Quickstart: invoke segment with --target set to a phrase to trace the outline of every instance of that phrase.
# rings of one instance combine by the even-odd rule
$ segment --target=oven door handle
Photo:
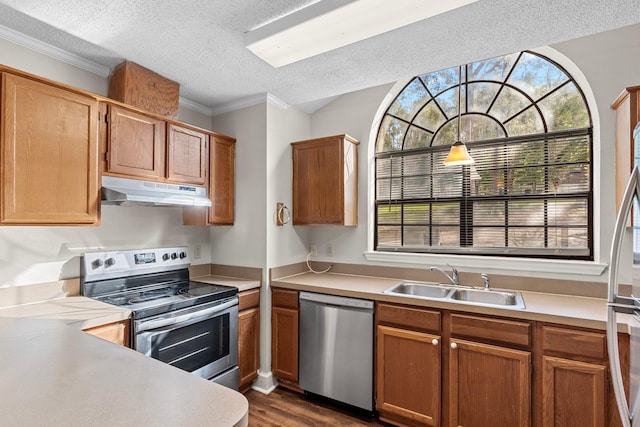
[[[209,317],[214,314],[221,312],[237,304],[237,298],[219,305],[201,310],[173,317],[154,320],[150,320],[145,322],[141,322],[137,327],[137,332],[142,332],[174,325],[178,323],[185,322],[189,320],[195,320]]]

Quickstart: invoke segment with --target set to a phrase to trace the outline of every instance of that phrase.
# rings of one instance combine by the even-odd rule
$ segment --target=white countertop
[[[67,326],[64,320],[0,318],[0,404],[1,424],[15,426],[163,426],[246,426],[248,422],[248,402],[242,394],[172,367],[127,348],[109,342]]]
[[[399,278],[382,278],[331,273],[317,274],[310,272],[273,280],[271,286],[302,291],[316,292],[411,305],[462,311],[531,320],[542,321],[603,330],[606,329],[607,313],[606,300],[602,299],[567,295],[521,291],[525,304],[525,309],[512,309],[498,306],[490,307],[468,303],[383,294],[384,290],[400,282]],[[628,332],[629,316],[619,315],[619,331]]]
[[[248,426],[248,402],[242,394],[160,362],[128,348],[100,339],[80,330],[128,319],[131,311],[80,296],[74,296],[11,306],[0,310],[0,424],[16,426],[70,425],[95,426]]]

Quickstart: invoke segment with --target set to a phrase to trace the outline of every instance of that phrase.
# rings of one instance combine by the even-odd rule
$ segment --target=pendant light
[[[457,127],[457,139],[451,147],[450,151],[447,157],[444,161],[444,166],[471,165],[475,163],[474,159],[469,155],[465,144],[461,142],[460,133],[461,124],[460,120],[461,114],[461,99],[462,83],[461,79],[462,71],[462,67],[460,65],[459,70],[458,106]]]

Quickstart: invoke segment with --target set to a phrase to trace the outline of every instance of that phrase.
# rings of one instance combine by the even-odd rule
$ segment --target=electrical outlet
[[[332,257],[333,255],[333,245],[332,243],[328,243],[326,246],[326,252],[327,256]]]
[[[318,255],[317,250],[317,245],[315,244],[311,244],[310,247],[310,255],[312,256],[316,256]]]
[[[194,249],[194,259],[200,259],[202,256],[202,252],[201,254],[202,249],[200,245],[196,245]]]

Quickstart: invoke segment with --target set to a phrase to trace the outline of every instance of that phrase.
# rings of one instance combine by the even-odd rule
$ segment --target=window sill
[[[452,255],[440,254],[424,254],[400,253],[367,251],[364,255],[367,261],[384,263],[409,264],[423,266],[437,265],[442,266],[448,263],[462,269],[466,268],[487,271],[499,271],[508,274],[520,274],[524,272],[546,277],[587,276],[591,278],[601,276],[609,265],[591,261],[578,261],[523,258],[509,258],[485,256]]]

